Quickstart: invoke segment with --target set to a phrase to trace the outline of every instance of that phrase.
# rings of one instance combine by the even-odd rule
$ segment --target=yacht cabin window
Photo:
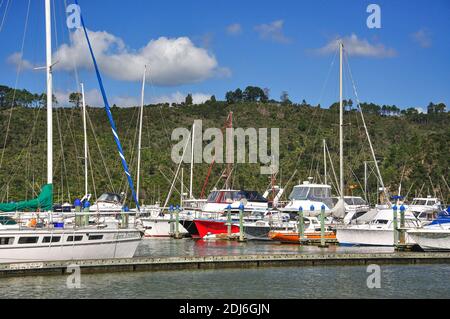
[[[216,202],[217,199],[219,195],[219,192],[217,191],[213,191],[213,193],[212,191],[208,197],[207,201],[210,202]]]
[[[90,235],[88,239],[91,240],[99,240],[103,239],[103,235]]]
[[[294,187],[294,188],[289,197],[289,199],[294,200],[306,200],[308,195],[309,189],[309,187]]]
[[[0,245],[12,245],[14,242],[14,237],[1,237],[0,240]]]
[[[425,200],[414,200],[412,203],[412,205],[423,205],[423,206],[427,205],[427,201]]]
[[[367,205],[366,201],[363,199],[359,197],[353,197],[349,198],[344,198],[345,203],[348,205],[359,205],[357,206]]]
[[[115,202],[120,202],[120,196],[116,194],[108,193],[104,193],[106,194],[102,194],[98,199],[98,201]]]
[[[69,242],[78,241],[82,241],[83,237],[84,236],[68,236],[67,241]]]
[[[42,242],[45,243],[53,243],[60,242],[61,238],[60,236],[47,236],[43,238]]]
[[[330,198],[331,196],[331,189],[328,187],[316,187],[301,186],[297,187],[294,187],[294,188],[289,197],[290,200],[304,200],[318,198]]]
[[[388,224],[389,222],[388,220],[378,219],[374,221],[374,224]]]
[[[39,238],[40,237],[22,237],[20,238],[19,239],[18,244],[34,244],[38,242]]]

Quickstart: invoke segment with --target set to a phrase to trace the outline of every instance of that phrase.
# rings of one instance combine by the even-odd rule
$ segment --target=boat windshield
[[[219,195],[219,192],[217,191],[212,191],[208,197],[207,201],[210,202],[216,202],[217,199]]]
[[[265,198],[256,191],[239,191],[237,194],[237,198],[234,200],[239,200],[244,198],[252,202],[267,202],[267,199]]]
[[[116,194],[108,193],[104,193],[106,194],[102,194],[98,199],[98,201],[115,202],[120,202],[120,196]]]
[[[390,222],[387,220],[382,219],[379,219],[375,220],[371,223],[376,224],[387,224]]]
[[[309,187],[294,187],[289,197],[290,200],[306,200],[310,189]]]
[[[294,200],[308,200],[327,199],[331,197],[331,192],[330,188],[326,187],[313,187],[301,186],[299,187],[294,187],[294,188],[289,197],[289,199]]]
[[[359,197],[352,197],[350,198],[345,198],[344,200],[347,205],[359,205],[357,206],[367,205],[367,204],[364,199],[363,199]]]
[[[246,199],[251,202],[267,202],[267,199],[255,191],[212,191],[208,198],[208,202],[216,202],[220,200],[221,203],[230,203],[238,201],[242,199]]]
[[[411,205],[423,205],[423,206],[427,205],[427,201],[426,200],[422,200],[416,199],[415,201],[414,199]]]

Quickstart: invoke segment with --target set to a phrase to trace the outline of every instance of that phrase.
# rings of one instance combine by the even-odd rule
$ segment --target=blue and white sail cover
[[[96,59],[94,54],[88,34],[84,21],[83,17],[80,12],[81,22],[88,45],[89,49],[93,62],[100,88],[105,108],[112,130],[113,135],[118,149],[119,155],[121,159],[123,168],[128,180],[129,186],[131,190],[133,199],[135,203],[138,210],[141,210],[137,199],[133,181],[130,173],[126,159],[124,155],[123,149],[118,135],[114,119],[113,118],[109,104],[103,84],[102,79]],[[78,6],[78,0],[74,1]]]

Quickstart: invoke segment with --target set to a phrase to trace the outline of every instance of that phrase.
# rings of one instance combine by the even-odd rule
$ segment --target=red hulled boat
[[[196,219],[194,222],[197,228],[199,235],[200,238],[204,238],[206,235],[210,235],[227,234],[228,230],[228,226],[226,221],[215,220]],[[239,226],[235,225],[231,225],[231,232],[232,234],[239,233]]]

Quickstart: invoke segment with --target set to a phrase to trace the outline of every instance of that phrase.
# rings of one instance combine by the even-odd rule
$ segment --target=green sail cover
[[[0,203],[0,212],[13,212],[20,211],[18,212],[27,211],[37,211],[38,209],[41,211],[51,211],[53,208],[53,187],[50,183],[42,187],[41,192],[38,198],[32,200],[13,203]]]

